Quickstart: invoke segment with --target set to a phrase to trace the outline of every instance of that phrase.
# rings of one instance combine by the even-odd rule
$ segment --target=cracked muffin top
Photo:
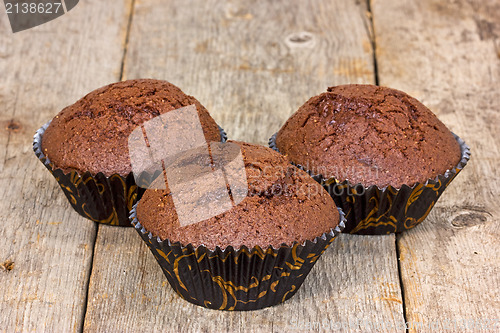
[[[54,118],[42,137],[42,151],[56,167],[61,169],[65,172],[75,170],[81,173],[89,172],[94,175],[100,172],[108,176],[116,173],[126,177],[132,170],[128,148],[128,138],[132,131],[141,124],[159,115],[176,109],[194,104],[196,106],[205,137],[207,141],[220,141],[220,133],[217,125],[206,109],[193,97],[185,94],[176,86],[166,81],[147,79],[138,79],[109,84],[90,93],[72,105],[65,108]]]
[[[276,147],[291,161],[325,178],[333,177],[340,181],[348,180],[352,184],[360,183],[365,186],[376,185],[380,187],[391,186],[399,189],[403,184],[411,186],[418,182],[424,183],[454,167],[460,160],[460,147],[452,134],[440,120],[425,106],[417,100],[403,92],[393,89],[371,85],[343,85],[328,88],[327,92],[311,98],[292,115],[278,132],[276,138]]]
[[[137,207],[137,219],[145,229],[161,239],[180,243],[185,246],[189,244],[195,246],[204,245],[213,250],[218,246],[222,249],[230,245],[236,248],[244,245],[251,248],[257,245],[264,249],[270,245],[277,249],[281,244],[291,245],[295,242],[301,243],[307,240],[312,240],[336,227],[339,222],[339,214],[332,199],[323,187],[303,171],[288,163],[285,157],[267,147],[240,142],[230,141],[221,145],[235,144],[240,147],[248,186],[247,195],[238,203],[223,213],[194,223],[181,226],[175,207],[172,192],[168,189],[147,189]],[[203,175],[195,179],[192,174],[190,180],[199,181],[198,186],[209,186],[209,179]],[[226,178],[231,172],[226,170]],[[172,187],[169,182],[168,187]]]

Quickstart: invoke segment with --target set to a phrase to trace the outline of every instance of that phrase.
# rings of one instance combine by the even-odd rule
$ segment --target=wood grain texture
[[[252,332],[256,331],[277,332],[295,331],[300,332],[331,330],[344,327],[363,328],[352,331],[377,332],[374,325],[385,325],[389,327],[401,327],[404,323],[402,313],[402,302],[394,246],[395,240],[394,235],[384,237],[341,235],[321,257],[297,294],[285,303],[261,310],[248,312],[234,312],[210,310],[189,303],[181,299],[169,285],[156,261],[135,230],[101,226],[97,238],[85,326],[85,331],[92,332],[118,331],[123,332]],[[390,329],[382,331],[395,331]]]
[[[369,22],[364,1],[347,0],[335,1],[274,1],[270,3],[262,0],[242,1],[199,1],[193,0],[185,2],[152,0],[137,2],[125,67],[125,78],[152,77],[166,79],[201,101],[232,138],[267,145],[267,140],[297,108],[311,97],[325,91],[328,86],[345,83],[371,83],[374,79],[371,46],[368,32]]]
[[[477,326],[462,327],[455,331],[499,331],[500,324],[493,325],[489,320],[500,319],[500,245],[498,241],[500,234],[498,199],[500,192],[500,172],[497,166],[500,162],[500,141],[498,135],[500,128],[500,115],[498,111],[500,71],[500,3],[496,1],[440,1],[436,0],[402,1],[374,0],[372,6],[374,17],[380,83],[407,91],[427,104],[449,128],[463,138],[472,149],[472,159],[464,170],[453,182],[429,216],[420,226],[398,238],[407,320],[427,324],[438,322],[470,320]],[[410,332],[428,332],[428,328],[414,326]],[[441,324],[434,332],[448,331]]]
[[[326,90],[326,86],[350,82],[373,82],[374,74],[365,2],[343,1],[280,1],[271,3],[260,1],[241,2],[195,1],[184,2],[136,1],[125,66],[125,78],[151,77],[169,80],[200,100],[229,134],[230,138],[266,144],[269,136],[277,130],[290,114],[310,97]],[[104,226],[99,229],[89,292],[89,300],[85,322],[85,331],[154,331],[188,332],[192,331],[221,332],[273,331],[277,332],[323,330],[322,325],[356,325],[358,320],[392,327],[403,324],[402,298],[398,278],[394,236],[364,237],[342,235],[321,258],[297,294],[283,305],[253,312],[220,312],[195,306],[179,298],[168,284],[152,255],[134,230],[118,229]],[[377,331],[376,327],[366,325],[356,331]],[[391,333],[395,329],[382,329]]]
[[[101,85],[118,79],[123,52],[124,28],[127,22],[128,1],[119,1],[112,4],[99,1],[85,1],[67,14],[51,22],[27,31],[12,34],[2,9],[0,25],[0,71],[2,78],[0,85],[0,195],[0,284],[0,332],[30,331],[65,332],[79,331],[83,325],[83,315],[95,236],[95,225],[74,212],[56,182],[31,151],[34,132],[65,106],[75,101],[85,93]]]

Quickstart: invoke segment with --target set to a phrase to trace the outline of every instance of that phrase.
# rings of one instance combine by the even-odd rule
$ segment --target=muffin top
[[[194,97],[186,95],[177,87],[166,81],[146,79],[119,82],[105,86],[90,93],[75,103],[63,109],[52,121],[42,138],[42,149],[44,153],[55,166],[66,172],[73,170],[83,173],[88,171],[93,174],[101,172],[107,176],[117,173],[126,177],[132,170],[128,147],[128,138],[132,131],[141,124],[161,114],[183,107],[194,104],[196,106],[205,137],[207,141],[220,141],[220,133],[217,125],[208,112]]]
[[[270,245],[277,248],[284,243],[291,246],[295,241],[301,243],[307,240],[312,240],[336,227],[339,222],[339,215],[332,199],[324,189],[305,172],[289,164],[285,157],[266,147],[240,142],[228,141],[239,146],[243,159],[248,187],[247,196],[239,203],[223,213],[195,223],[181,226],[174,205],[172,194],[169,190],[147,189],[136,209],[138,221],[155,236],[185,245],[190,243],[194,246],[204,245],[212,250],[217,246],[224,248],[231,245],[236,249],[244,245],[251,248],[257,245],[264,249]],[[204,186],[204,178],[200,177],[200,186]]]
[[[391,186],[399,188],[404,184],[411,186],[418,182],[424,183],[428,180],[446,172],[458,163],[461,155],[459,145],[452,134],[440,120],[426,107],[414,98],[398,90],[370,85],[343,85],[328,88],[327,92],[311,98],[291,116],[277,134],[276,145],[280,152],[288,157],[291,161],[327,178],[334,177],[340,181],[348,180],[352,184],[360,183],[365,186],[376,185],[380,187]]]

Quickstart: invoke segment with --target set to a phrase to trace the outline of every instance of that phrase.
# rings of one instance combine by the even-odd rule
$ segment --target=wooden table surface
[[[371,0],[316,0],[304,1],[126,0],[108,1],[86,0],[62,17],[41,26],[13,35],[4,10],[0,14],[0,332],[35,331],[60,332],[192,332],[303,331],[378,332],[414,332],[500,332],[500,209],[498,203],[500,191],[500,3],[496,0]],[[320,259],[298,293],[284,304],[254,312],[224,312],[204,309],[181,300],[170,287],[150,252],[133,229],[98,225],[77,215],[71,208],[55,180],[32,154],[32,137],[35,131],[63,108],[97,87],[116,81],[142,77],[166,79],[201,101],[232,138],[263,144],[307,98],[325,91],[328,86],[347,83],[375,83],[404,90],[428,105],[449,128],[466,140],[472,150],[472,159],[421,225],[401,235],[371,236],[341,235]]]

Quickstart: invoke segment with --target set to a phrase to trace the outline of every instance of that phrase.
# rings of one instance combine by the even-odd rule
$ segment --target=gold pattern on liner
[[[96,219],[92,217],[90,213],[88,213],[86,207],[86,203],[83,203],[82,205],[82,209],[87,218],[95,222],[96,222],[113,225],[118,225],[118,217],[115,210],[114,208],[112,212],[106,219],[102,220]]]
[[[221,292],[221,305],[215,305],[212,301],[205,300],[200,304],[212,308],[216,307],[221,310],[234,310],[238,304],[246,304],[256,302],[271,292],[276,293],[278,285],[287,278],[298,278],[292,272],[301,268],[305,264],[312,265],[331,243],[335,237],[334,237],[321,249],[320,253],[309,253],[303,258],[297,254],[300,244],[295,244],[291,249],[289,258],[290,262],[286,261],[283,265],[277,266],[273,266],[273,269],[279,271],[272,274],[266,274],[259,279],[255,276],[250,277],[247,285],[237,285],[234,281],[226,280],[221,275],[213,275],[211,269],[203,269],[198,272],[209,275],[214,287]],[[264,251],[258,247],[254,248],[251,252],[244,248],[240,250],[236,256],[228,254],[221,256],[219,252],[209,256],[204,252],[198,249],[191,253],[187,247],[181,248],[182,254],[173,253],[171,249],[166,255],[162,250],[151,244],[150,240],[146,235],[146,240],[156,258],[167,276],[173,278],[173,281],[169,280],[177,293],[189,301],[195,301],[197,305],[202,301],[196,301],[186,284],[182,279],[184,275],[180,273],[185,270],[192,271],[197,269],[198,265],[192,268],[193,261],[184,262],[186,259],[194,256],[193,260],[199,264],[203,261],[217,260],[223,263],[227,262],[230,257],[236,257],[234,261],[236,265],[241,261],[240,256],[246,256],[250,258],[255,255],[263,261],[267,255],[277,256],[277,251],[270,248]],[[249,298],[248,294],[254,290],[262,289],[255,298]],[[283,298],[284,301],[288,294],[296,290],[296,286],[292,285],[291,289],[287,291]],[[298,275],[300,278],[304,273]],[[173,274],[169,271],[173,269]]]
[[[286,292],[282,299],[282,303],[283,302],[286,300],[286,296],[291,292],[295,291],[296,287],[295,285],[292,285],[292,288],[288,291]]]
[[[455,167],[454,172],[444,184],[440,177],[434,182],[430,182],[426,184],[417,184],[413,189],[405,203],[404,217],[404,221],[398,221],[395,216],[390,215],[394,200],[400,191],[390,186],[387,187],[385,195],[388,202],[388,207],[384,213],[379,214],[379,200],[378,193],[367,201],[374,206],[364,219],[358,222],[355,227],[349,233],[356,233],[364,229],[382,226],[389,229],[385,233],[398,232],[413,228],[424,220],[427,216],[444,190],[462,169]],[[414,203],[418,202],[424,192],[425,192],[425,198],[434,195],[434,198],[428,206],[423,214],[419,208],[417,216],[408,216],[412,213],[408,210]],[[348,220],[352,219],[351,214],[353,206],[351,206],[345,215]],[[354,196],[347,196],[346,201],[354,204]],[[345,188],[347,185],[339,185],[338,188]],[[427,189],[431,190],[432,192],[424,191]],[[351,191],[356,191],[352,187]],[[334,182],[329,183],[334,185]]]
[[[61,177],[54,175],[53,166],[49,163],[50,168],[49,170],[59,184],[73,206],[79,206],[85,217],[95,222],[113,225],[119,225],[118,215],[114,206],[113,209],[107,217],[103,218],[99,218],[94,216],[88,211],[87,202],[79,202],[86,200],[81,197],[81,193],[79,187],[85,185],[86,187],[89,182],[93,182],[97,188],[98,192],[101,197],[106,193],[106,185],[100,182],[95,178],[88,175],[82,176],[77,172],[73,170],[67,175],[65,175],[65,179],[70,182],[68,185],[61,181]],[[137,186],[135,185],[127,186],[127,185],[123,177],[117,174],[115,174],[109,177],[110,181],[114,181],[118,180],[123,189],[126,200],[127,209],[131,210],[137,199]]]
[[[350,233],[354,233],[362,229],[365,229],[369,227],[376,227],[382,225],[389,225],[393,227],[395,232],[397,220],[392,216],[386,216],[389,212],[392,205],[393,197],[392,195],[396,195],[392,191],[392,187],[388,187],[389,193],[393,194],[388,196],[389,203],[388,208],[385,212],[378,217],[375,217],[378,212],[379,206],[379,202],[377,197],[371,197],[369,202],[373,202],[373,207],[366,218],[359,222],[355,228]]]
[[[180,287],[181,287],[187,291],[188,291],[181,279],[179,275],[179,261],[186,257],[193,255],[194,254],[189,254],[185,255],[182,255],[175,259],[173,266],[175,275],[179,283]]]

